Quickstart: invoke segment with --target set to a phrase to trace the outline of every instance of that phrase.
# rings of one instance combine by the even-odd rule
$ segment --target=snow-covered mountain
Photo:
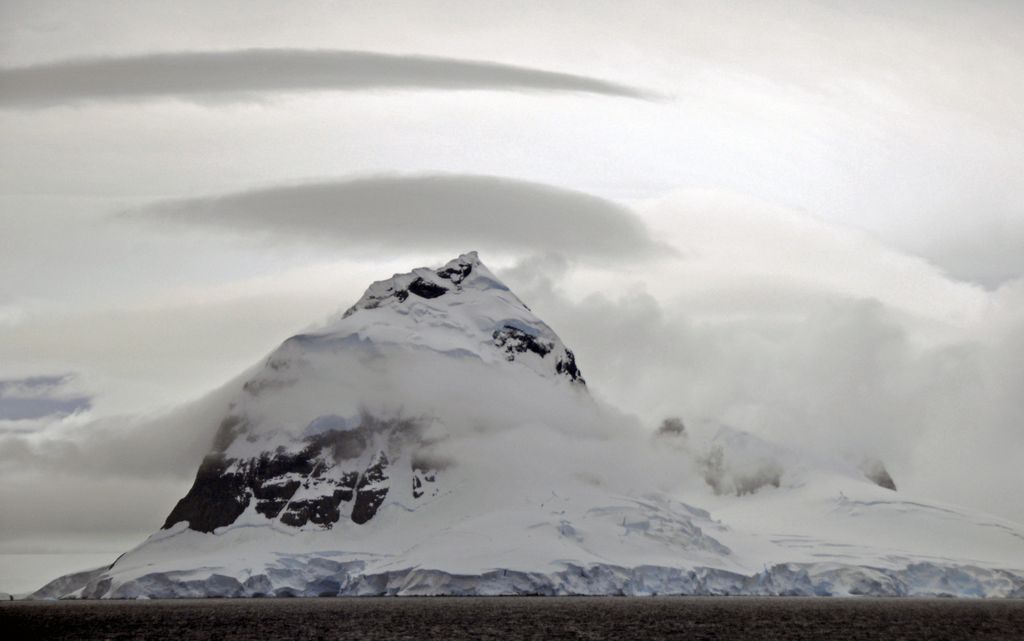
[[[895,493],[885,468],[870,464],[871,482],[855,464],[814,460],[724,427],[708,428],[703,441],[677,421],[652,434],[590,396],[572,350],[470,252],[436,270],[423,268],[372,284],[358,303],[317,331],[287,339],[239,390],[189,491],[172,509],[162,529],[107,567],[58,578],[36,593],[37,597],[133,598],[138,597],[375,594],[950,594],[966,596],[1024,596],[1024,526]]]
[[[539,319],[472,254],[467,253],[438,270],[420,269],[372,284],[360,301],[320,331],[291,337],[270,356],[263,371],[246,383],[233,409],[222,423],[212,452],[202,464],[195,485],[168,516],[164,529],[185,521],[193,531],[208,532],[241,522],[330,529],[343,520],[359,526],[371,520],[386,503],[412,506],[437,493],[443,462],[431,458],[430,442],[444,435],[445,405],[454,401],[443,387],[462,385],[477,392],[480,386],[459,379],[484,377],[495,366],[508,370],[498,382],[498,395],[515,397],[519,378],[544,379],[542,384],[570,395],[586,393],[574,356],[548,326]],[[462,399],[466,405],[477,405],[476,399]]]

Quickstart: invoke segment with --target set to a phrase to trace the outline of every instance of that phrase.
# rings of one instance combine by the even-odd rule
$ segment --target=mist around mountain
[[[162,528],[107,567],[60,577],[34,593],[36,598],[91,598],[460,594],[679,594],[1024,596],[1024,526],[899,491],[883,460],[855,452],[811,456],[713,421],[669,417],[652,429],[591,395],[584,376],[585,354],[577,355],[471,252],[437,269],[422,268],[373,283],[355,304],[317,329],[289,338],[235,386],[210,448],[188,493],[170,510]]]

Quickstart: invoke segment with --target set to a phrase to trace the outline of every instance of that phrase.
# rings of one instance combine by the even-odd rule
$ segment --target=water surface
[[[745,597],[562,597],[404,598],[224,599],[148,601],[81,601],[0,603],[0,629],[8,639],[164,639],[176,641],[198,639],[234,640],[425,639],[576,639],[801,640],[810,639],[963,641],[969,639],[1024,641],[1024,600],[759,598]]]

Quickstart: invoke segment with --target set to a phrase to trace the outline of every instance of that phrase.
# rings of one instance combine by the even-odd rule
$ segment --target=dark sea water
[[[16,641],[42,639],[215,639],[219,640],[436,639],[573,639],[802,640],[806,639],[867,640],[913,639],[930,641],[979,639],[1024,641],[1024,600],[750,598],[746,597],[567,598],[402,598],[255,599],[142,601],[24,602],[0,603],[0,636]]]

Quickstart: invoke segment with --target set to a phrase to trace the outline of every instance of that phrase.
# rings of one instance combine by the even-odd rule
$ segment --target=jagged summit
[[[440,269],[418,268],[409,273],[396,274],[390,278],[372,283],[362,297],[343,314],[345,318],[361,309],[373,309],[388,301],[399,303],[405,302],[410,294],[426,299],[436,298],[451,292],[459,293],[465,288],[480,290],[495,289],[508,292],[508,287],[502,283],[482,264],[476,251],[470,251],[452,260]],[[512,295],[519,305],[525,308],[524,304]]]
[[[574,355],[548,325],[541,320],[500,280],[480,260],[476,251],[470,251],[452,260],[439,269],[421,268],[371,284],[362,297],[339,318],[314,336],[353,337],[379,344],[402,344],[478,357],[487,364],[501,360],[521,363],[544,375],[554,374],[581,385],[585,384]]]

